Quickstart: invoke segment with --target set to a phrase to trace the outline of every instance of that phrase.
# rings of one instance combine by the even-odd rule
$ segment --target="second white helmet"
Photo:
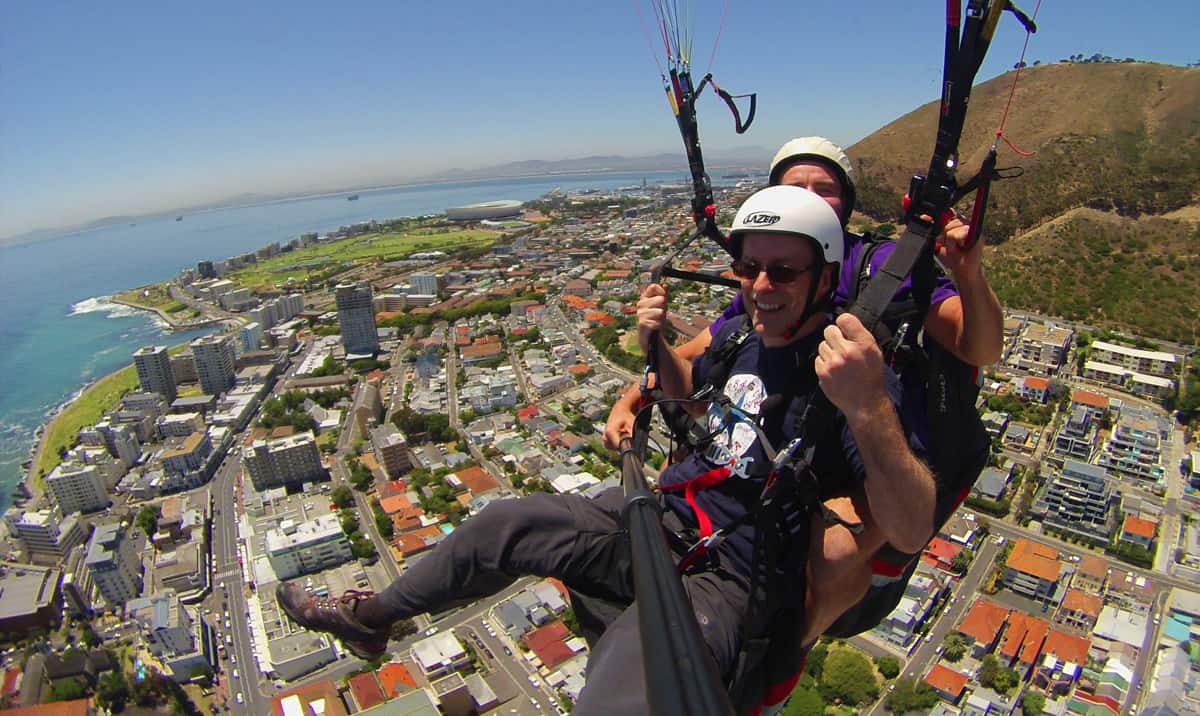
[[[779,183],[785,171],[795,162],[808,160],[821,162],[833,171],[842,185],[843,219],[848,219],[854,208],[856,193],[852,163],[841,147],[828,139],[817,136],[806,136],[792,139],[785,143],[776,153],[770,164],[769,183],[774,186]]]

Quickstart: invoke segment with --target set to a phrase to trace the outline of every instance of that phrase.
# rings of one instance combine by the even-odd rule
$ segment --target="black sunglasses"
[[[750,280],[756,280],[760,273],[765,271],[769,280],[774,284],[788,284],[796,281],[803,275],[813,269],[816,265],[810,265],[803,268],[796,268],[782,264],[774,264],[765,266],[755,261],[748,261],[738,260],[731,263],[731,270],[739,278]]]

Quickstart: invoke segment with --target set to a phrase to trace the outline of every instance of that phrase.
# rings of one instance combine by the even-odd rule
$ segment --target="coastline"
[[[135,309],[154,313],[164,322],[170,331],[183,331],[203,328],[221,323],[228,319],[218,318],[201,319],[185,322],[176,320],[160,309],[140,304],[114,296],[109,297],[108,301]]]

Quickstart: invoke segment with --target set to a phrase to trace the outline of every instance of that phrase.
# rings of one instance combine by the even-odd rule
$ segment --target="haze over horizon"
[[[401,6],[377,1],[340,9],[312,2],[165,6],[149,2],[99,6],[18,1],[1,6],[0,79],[0,240],[40,229],[76,226],[106,216],[148,214],[222,201],[244,194],[280,196],[409,182],[455,168],[474,169],[517,161],[676,153],[684,167],[682,145],[658,78],[663,49],[652,45],[650,2],[556,6],[520,0],[501,7],[479,1]],[[748,134],[738,136],[725,106],[709,91],[699,101],[701,138],[709,152],[752,146],[772,149],[796,134],[823,134],[846,146],[936,96],[941,77],[944,3],[907,4],[901,13],[851,15],[836,3],[730,2],[722,25],[722,2],[691,1],[695,76],[702,77],[719,34],[711,71],[725,90],[759,93],[758,118]],[[1194,0],[1159,3],[1151,14],[1108,0],[1079,7],[1051,0],[1042,5],[1026,61],[1054,62],[1079,53],[1179,64],[1197,62],[1194,33],[1200,11]],[[1011,17],[1004,17],[978,81],[1003,73],[1018,60],[1025,33]]]

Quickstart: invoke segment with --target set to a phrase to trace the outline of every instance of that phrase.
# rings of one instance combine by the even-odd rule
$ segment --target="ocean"
[[[579,174],[435,184],[360,191],[358,201],[348,201],[346,193],[286,200],[245,207],[222,209],[186,214],[180,222],[173,217],[157,217],[24,244],[0,246],[0,433],[0,513],[11,504],[11,492],[23,476],[20,464],[28,458],[38,426],[91,382],[132,362],[132,352],[147,344],[175,344],[190,340],[204,332],[171,333],[155,315],[109,302],[109,297],[123,290],[166,280],[202,260],[218,260],[278,241],[285,242],[311,231],[323,232],[356,222],[440,213],[451,207],[500,199],[531,200],[556,189],[571,192],[612,189],[643,183],[685,183],[685,174],[678,172]]]

